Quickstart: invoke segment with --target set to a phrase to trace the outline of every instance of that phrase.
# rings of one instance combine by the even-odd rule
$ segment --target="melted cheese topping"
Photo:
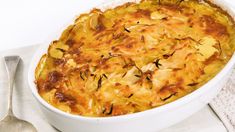
[[[138,112],[160,106],[173,101],[195,90],[205,83],[217,73],[226,63],[230,58],[234,51],[235,33],[233,22],[229,15],[217,7],[206,2],[199,2],[195,0],[184,1],[168,0],[155,1],[145,0],[139,3],[127,3],[113,9],[109,9],[103,12],[98,9],[94,9],[88,14],[84,14],[77,18],[74,24],[70,26],[66,29],[58,40],[52,42],[47,53],[41,59],[35,73],[36,82],[39,94],[49,103],[59,109],[66,112],[86,116],[114,116]]]

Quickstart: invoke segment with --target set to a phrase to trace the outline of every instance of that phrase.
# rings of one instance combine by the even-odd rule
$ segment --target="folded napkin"
[[[228,81],[226,85],[225,85],[221,91],[209,104],[214,111],[223,123],[226,128],[229,132],[235,132],[235,69],[234,69],[231,76]]]

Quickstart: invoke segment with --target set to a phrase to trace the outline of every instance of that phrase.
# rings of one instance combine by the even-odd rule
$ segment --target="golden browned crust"
[[[197,89],[215,75],[224,65],[230,58],[234,51],[235,32],[234,27],[234,23],[231,18],[226,12],[212,4],[207,2],[199,2],[195,0],[184,1],[170,0],[163,0],[159,1],[151,0],[144,0],[139,3],[127,3],[113,9],[109,9],[103,12],[98,9],[93,9],[90,13],[81,15],[76,19],[74,24],[70,26],[64,31],[59,40],[53,41],[48,49],[48,53],[42,57],[35,71],[36,82],[39,94],[49,103],[58,108],[66,112],[86,116],[114,116],[138,112],[160,106],[173,101]]]

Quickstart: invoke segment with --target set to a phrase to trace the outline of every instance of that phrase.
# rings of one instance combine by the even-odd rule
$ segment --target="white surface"
[[[33,98],[27,83],[27,73],[30,60],[37,47],[37,46],[28,47],[14,50],[0,52],[0,107],[0,119],[5,115],[6,111],[6,99],[8,91],[7,86],[6,74],[3,62],[2,56],[5,55],[17,54],[20,55],[23,61],[20,63],[18,71],[16,75],[16,81],[14,90],[13,95],[13,103],[14,107],[13,108],[16,115],[21,118],[31,122],[35,125],[39,132],[57,132],[54,128],[49,125],[45,119],[46,118],[41,112],[36,102]],[[187,119],[173,126],[163,130],[160,132],[227,132],[223,125],[210,109],[209,107],[205,107],[205,108],[196,113]]]
[[[81,12],[86,9],[102,3],[102,2],[106,0],[85,0],[87,1],[81,0],[0,0],[0,50],[2,50],[29,45],[41,43],[49,36],[60,29],[66,23],[72,19]]]
[[[59,28],[64,26],[67,22],[74,18],[80,12],[87,9],[87,8],[94,7],[94,5],[98,5],[104,2],[110,0],[0,0],[0,51],[13,48],[42,43],[47,37],[59,30]],[[235,0],[225,0],[233,6],[235,7]]]

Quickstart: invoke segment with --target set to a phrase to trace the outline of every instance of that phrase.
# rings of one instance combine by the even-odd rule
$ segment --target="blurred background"
[[[47,41],[53,33],[59,35],[68,24],[71,23],[74,18],[80,13],[86,11],[95,5],[99,5],[108,0],[0,0],[0,51],[13,48],[43,43],[46,39]],[[235,0],[224,0],[229,3],[235,8]]]
[[[100,4],[106,0],[0,0],[0,51],[12,48],[20,47],[30,45],[42,43],[46,39],[52,34],[63,31],[62,27],[68,26],[68,22],[72,22],[73,19],[81,12],[83,12],[90,8]]]

